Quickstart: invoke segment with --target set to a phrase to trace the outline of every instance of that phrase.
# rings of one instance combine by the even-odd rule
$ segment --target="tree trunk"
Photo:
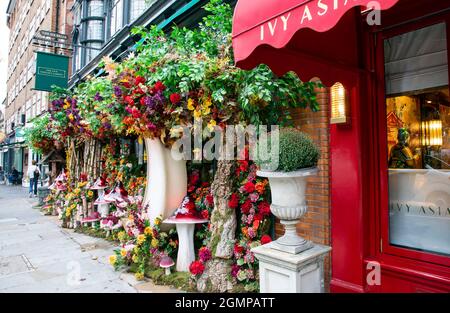
[[[213,184],[211,186],[214,199],[214,208],[212,212],[210,225],[211,237],[209,245],[212,255],[212,260],[208,261],[205,267],[205,271],[197,281],[197,287],[200,292],[225,292],[231,290],[233,286],[229,278],[231,270],[231,260],[233,256],[233,249],[235,241],[235,233],[237,224],[235,210],[228,208],[228,200],[232,192],[232,174],[233,162],[227,161],[219,160],[217,169]]]

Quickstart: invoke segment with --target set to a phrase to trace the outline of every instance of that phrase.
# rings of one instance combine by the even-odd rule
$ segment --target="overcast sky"
[[[8,3],[8,0],[0,0],[0,108],[2,105],[2,103],[6,95],[6,81],[8,58],[9,29],[6,25],[6,11]]]

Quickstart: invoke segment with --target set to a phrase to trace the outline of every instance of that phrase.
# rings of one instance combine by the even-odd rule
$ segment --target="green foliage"
[[[52,127],[52,126],[48,112],[32,120],[32,126],[24,129],[24,135],[25,141],[31,148],[40,153],[43,154],[50,152],[53,146],[53,141],[59,139],[58,134],[56,129]]]
[[[320,155],[319,150],[310,137],[304,133],[294,128],[284,128],[279,131],[279,136],[269,135],[267,139],[267,145],[262,141],[266,139],[261,137],[257,147],[257,163],[260,168],[264,170],[274,170],[286,172],[296,171],[303,168],[307,168],[316,166]],[[275,155],[277,149],[272,150],[272,140],[278,140],[278,155]]]

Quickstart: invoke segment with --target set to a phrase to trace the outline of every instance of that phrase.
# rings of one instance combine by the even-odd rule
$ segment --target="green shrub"
[[[279,131],[279,140],[278,163],[275,155],[276,151],[271,151],[271,143],[273,135],[269,135],[267,139],[267,150],[264,142],[265,138],[260,138],[260,142],[258,142],[257,149],[256,163],[262,170],[290,172],[305,168],[313,167],[317,165],[320,153],[318,149],[310,137],[306,134],[294,128],[284,128]]]

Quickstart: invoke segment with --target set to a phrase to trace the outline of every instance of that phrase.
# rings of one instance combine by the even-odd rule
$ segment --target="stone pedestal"
[[[257,247],[251,250],[259,261],[260,281],[260,293],[324,293],[324,276],[323,265],[324,259],[331,249],[331,247],[316,244],[311,248],[298,254],[294,254],[281,251],[272,247],[273,243]]]
[[[179,272],[189,272],[189,267],[191,263],[195,260],[194,239],[194,232],[196,224],[208,222],[209,221],[205,219],[189,218],[169,218],[162,222],[168,224],[175,224],[177,230],[179,241],[178,253],[177,255],[176,270]]]

